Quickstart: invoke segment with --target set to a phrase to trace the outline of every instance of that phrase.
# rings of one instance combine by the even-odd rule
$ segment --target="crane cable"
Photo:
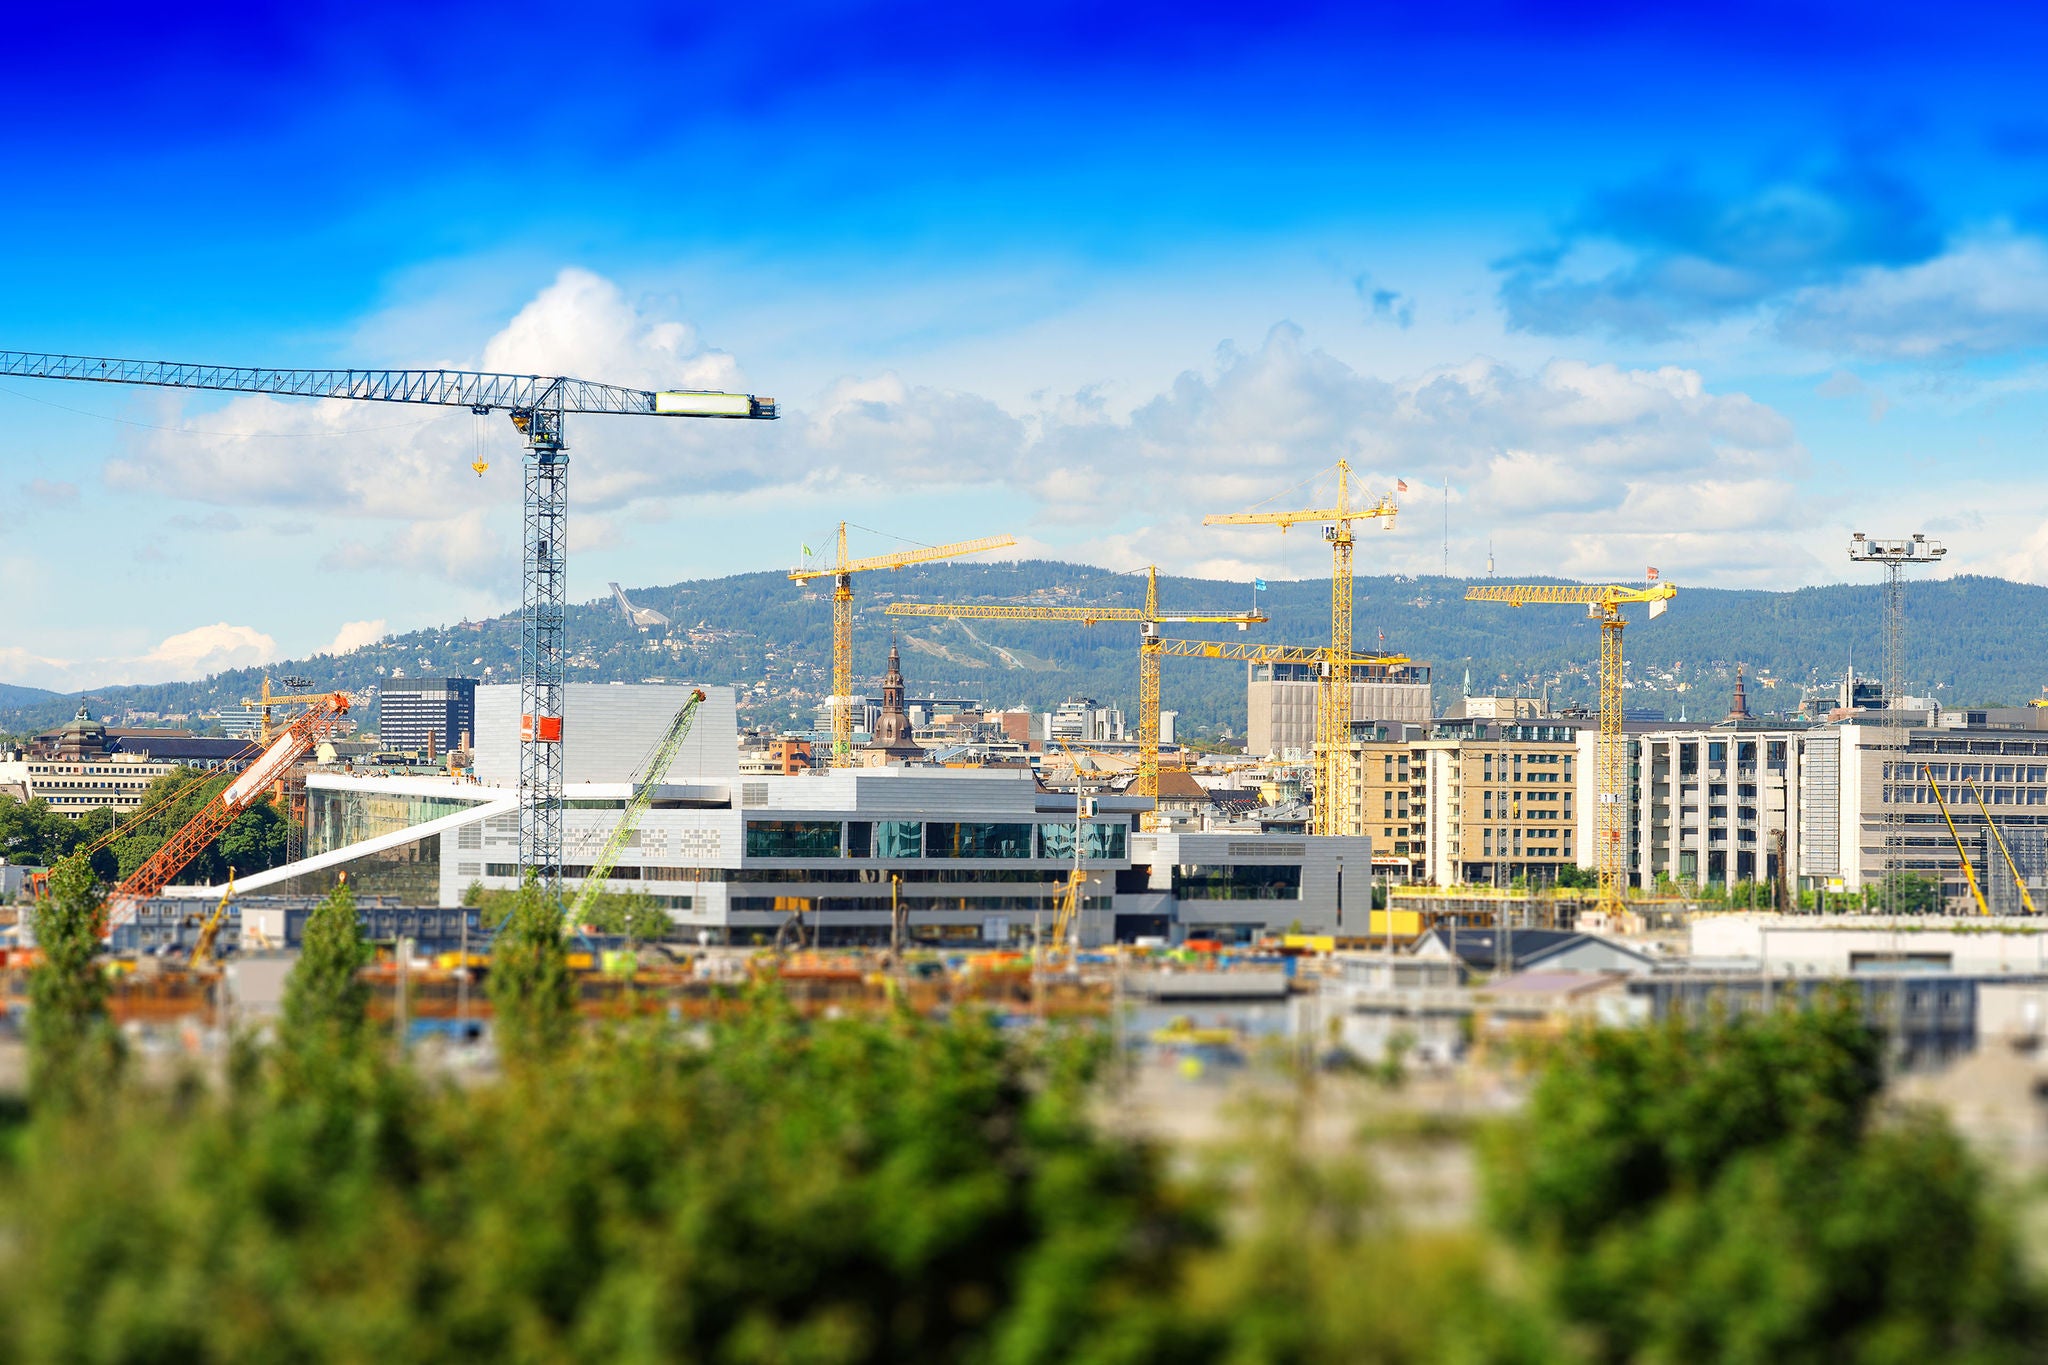
[[[472,407],[472,461],[470,466],[480,479],[490,467],[486,458],[488,408]]]

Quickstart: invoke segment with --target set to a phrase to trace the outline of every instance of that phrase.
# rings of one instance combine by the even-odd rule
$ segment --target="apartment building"
[[[1583,841],[1575,826],[1579,802],[1577,783],[1583,764],[1577,750],[1580,721],[1539,716],[1519,719],[1447,718],[1428,727],[1381,724],[1354,727],[1359,800],[1356,818],[1383,861],[1390,855],[1408,860],[1410,879],[1442,885],[1556,881],[1560,867],[1575,864]]]
[[[1684,729],[1656,729],[1627,735],[1631,787],[1625,824],[1632,883],[1653,888],[1660,878],[1693,885],[1776,880],[1782,866],[1795,877],[1803,864],[1799,813],[1805,797],[1820,797],[1830,805],[1839,794],[1818,790],[1831,779],[1826,771],[1816,775],[1817,786],[1810,794],[1804,757],[1813,732],[1746,722]],[[1596,762],[1598,730],[1587,729],[1580,761],[1590,780]],[[1595,800],[1589,785],[1581,804],[1585,819],[1581,843],[1590,848]]]

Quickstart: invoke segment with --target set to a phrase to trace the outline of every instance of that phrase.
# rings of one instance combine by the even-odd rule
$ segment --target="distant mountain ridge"
[[[8,710],[55,703],[64,700],[62,694],[44,689],[0,683],[0,713]]]
[[[1143,576],[1054,561],[939,564],[862,577],[856,584],[856,675],[874,689],[893,633],[900,638],[911,695],[967,696],[1045,710],[1073,694],[1132,709],[1136,699],[1136,627],[887,617],[889,600],[1142,604]],[[830,690],[830,589],[799,587],[777,571],[626,590],[634,605],[666,614],[673,625],[642,631],[627,622],[611,594],[569,608],[570,676],[573,681],[688,681],[741,687],[743,723],[809,726],[812,709]],[[1830,684],[1851,664],[1874,672],[1879,658],[1879,589],[1874,583],[1777,591],[1684,588],[1658,621],[1637,620],[1627,632],[1631,704],[1699,720],[1726,714],[1737,662],[1748,666],[1751,710],[1791,712],[1804,686]],[[1576,608],[1466,603],[1463,578],[1367,576],[1355,580],[1355,645],[1363,652],[1383,647],[1432,664],[1439,706],[1459,694],[1469,670],[1473,692],[1547,693],[1556,704],[1592,702],[1597,629]],[[1983,576],[1909,583],[1907,601],[1908,686],[1951,704],[2016,704],[2040,695],[2048,673],[2048,589]],[[517,614],[403,633],[347,654],[278,662],[269,675],[304,674],[320,686],[362,691],[396,675],[464,675],[509,681],[517,675]],[[0,685],[0,730],[20,732],[62,722],[86,696],[97,714],[213,711],[255,694],[265,669],[242,669],[194,681],[103,688],[71,695]],[[1159,584],[1164,607],[1246,609],[1255,603],[1271,617],[1255,638],[1313,646],[1328,638],[1329,581],[1276,582],[1255,594],[1248,584],[1170,577]],[[1191,734],[1244,729],[1244,666],[1209,661],[1168,659],[1163,698]],[[1250,640],[1230,629],[1168,628],[1167,634]]]

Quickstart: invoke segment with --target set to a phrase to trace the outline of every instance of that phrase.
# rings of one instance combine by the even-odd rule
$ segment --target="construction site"
[[[1946,553],[1937,541],[1854,536],[1849,556],[1884,575],[1884,676],[1816,723],[1774,723],[1748,714],[1739,670],[1730,716],[1691,728],[1628,714],[1624,627],[1655,622],[1680,596],[1653,568],[1635,584],[1472,584],[1469,603],[1583,609],[1598,704],[1553,712],[1545,698],[1465,694],[1447,711],[1432,704],[1427,661],[1355,649],[1353,591],[1359,527],[1393,527],[1397,491],[1366,493],[1346,460],[1306,482],[1314,505],[1212,513],[1212,526],[1319,529],[1330,550],[1328,632],[1321,641],[1270,642],[1262,610],[1162,602],[1156,567],[1145,571],[1142,605],[889,601],[886,618],[1135,629],[1136,725],[1084,698],[1040,719],[927,700],[913,710],[893,642],[877,699],[856,695],[855,584],[862,576],[1012,548],[1008,535],[855,556],[843,521],[827,549],[787,575],[804,592],[830,582],[831,682],[818,729],[748,751],[732,686],[568,682],[566,421],[584,414],[773,421],[775,400],[748,394],[634,390],[590,381],[437,371],[285,371],[2,353],[0,374],[504,411],[525,445],[520,674],[515,684],[449,678],[381,689],[382,729],[414,746],[398,754],[347,738],[365,699],[294,676],[245,700],[249,734],[175,770],[85,714],[11,759],[21,792],[60,802],[71,785],[97,790],[118,818],[75,851],[88,861],[203,791],[203,803],[107,889],[103,933],[118,1020],[225,1035],[272,1008],[312,906],[346,884],[380,958],[368,976],[377,1015],[401,1033],[488,1039],[487,982],[500,907],[530,884],[559,909],[584,1014],[711,1019],[774,978],[807,1010],[987,1007],[1019,1017],[1115,1016],[1126,999],[1221,1004],[1219,1044],[1244,1000],[1295,1007],[1404,960],[1444,957],[1461,1058],[1501,1000],[1537,1000],[1545,1028],[1601,1008],[1666,1009],[1636,982],[1769,974],[1769,962],[1697,948],[1698,928],[1724,913],[1871,912],[1873,935],[1961,914],[2031,937],[2035,890],[2048,880],[2048,780],[2048,709],[1947,713],[1905,695],[1902,574]],[[1242,754],[1196,754],[1172,740],[1160,673],[1166,658],[1215,661],[1244,669],[1254,733]],[[286,858],[209,884],[185,876],[243,813],[264,802],[285,815]],[[47,889],[46,870],[19,869],[4,982],[17,1019],[37,953],[29,909]],[[1835,975],[1874,962],[1948,972],[1932,955],[1852,951]],[[621,621],[643,633],[673,624],[610,583]],[[623,934],[596,909],[624,898],[643,915]],[[1955,762],[1930,756],[1980,752],[2013,762]]]

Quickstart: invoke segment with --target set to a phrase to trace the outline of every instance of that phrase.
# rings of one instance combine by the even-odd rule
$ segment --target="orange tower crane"
[[[1596,782],[1595,839],[1599,889],[1598,908],[1607,914],[1622,911],[1626,874],[1627,753],[1623,735],[1624,693],[1622,606],[1647,602],[1652,620],[1663,613],[1677,593],[1674,585],[1658,582],[1642,587],[1614,585],[1483,585],[1467,587],[1466,601],[1503,602],[1518,608],[1530,603],[1580,605],[1601,625],[1599,738],[1595,769]]]
[[[1032,606],[1026,605],[893,603],[887,609],[887,615],[971,619],[1068,622],[1091,626],[1099,622],[1136,622],[1140,627],[1140,748],[1138,773],[1133,785],[1133,794],[1157,799],[1158,791],[1160,714],[1160,659],[1165,643],[1158,634],[1160,624],[1232,624],[1243,630],[1250,624],[1265,622],[1268,618],[1259,612],[1161,612],[1158,603],[1156,566],[1148,566],[1145,605],[1141,607]],[[1142,818],[1143,828],[1152,828],[1155,814],[1148,812]]]
[[[1313,826],[1316,834],[1355,834],[1359,829],[1350,814],[1357,804],[1351,797],[1351,775],[1346,757],[1352,708],[1350,663],[1352,656],[1354,521],[1378,518],[1390,529],[1398,509],[1389,493],[1370,503],[1352,503],[1348,462],[1341,460],[1335,466],[1338,490],[1332,506],[1284,511],[1257,511],[1205,516],[1204,525],[1273,525],[1285,532],[1299,523],[1322,522],[1333,556],[1331,627],[1328,657],[1322,660],[1316,711],[1316,779],[1313,803]]]
[[[828,564],[791,570],[788,578],[801,583],[828,576],[835,579],[833,606],[833,692],[830,702],[833,724],[831,767],[840,768],[852,765],[852,637],[853,609],[852,574],[882,569],[893,569],[1014,546],[1016,541],[1010,536],[990,537],[892,554],[849,559],[847,544],[847,524],[842,521],[838,528],[836,561]]]
[[[350,705],[347,695],[335,692],[290,723],[252,763],[130,875],[115,886],[109,898],[111,913],[106,930],[132,919],[137,903],[157,894],[244,811],[321,740],[329,736]]]

